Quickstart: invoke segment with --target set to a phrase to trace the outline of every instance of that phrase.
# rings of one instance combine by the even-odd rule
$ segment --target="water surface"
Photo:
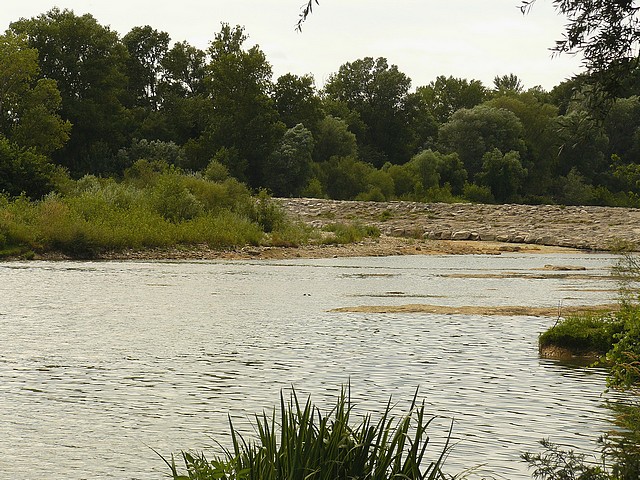
[[[363,314],[330,312],[333,307],[398,304],[559,306],[614,302],[616,285],[607,275],[614,258],[606,255],[421,256],[274,261],[194,262],[17,262],[0,264],[0,426],[2,475],[7,478],[162,479],[169,472],[150,447],[166,455],[180,450],[209,448],[216,439],[226,444],[227,414],[250,435],[250,416],[277,405],[280,390],[294,385],[301,396],[309,394],[322,406],[330,407],[342,385],[350,381],[358,411],[379,411],[391,395],[398,403],[398,414],[407,405],[417,386],[435,420],[431,434],[436,444],[442,443],[453,420],[454,447],[448,461],[449,473],[484,464],[473,478],[489,475],[515,480],[530,478],[519,454],[536,448],[542,438],[587,451],[595,449],[595,440],[609,427],[610,412],[604,406],[605,371],[570,367],[537,357],[537,335],[556,321],[548,318],[412,314]],[[548,264],[586,266],[585,272],[540,272]]]

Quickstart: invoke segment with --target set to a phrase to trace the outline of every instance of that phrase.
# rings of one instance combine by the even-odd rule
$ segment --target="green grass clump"
[[[380,237],[380,231],[377,227],[369,225],[363,225],[356,223],[351,224],[339,223],[333,223],[323,227],[323,231],[332,233],[322,240],[324,244],[343,244],[359,242],[366,238],[375,237]]]
[[[614,315],[606,315],[587,314],[583,315],[568,317],[540,335],[539,344],[541,348],[552,345],[568,349],[578,355],[583,354],[595,354],[603,355],[607,353],[617,341],[617,337],[624,329],[625,322]]]
[[[186,474],[179,472],[173,457],[170,462],[163,458],[169,467],[174,480],[238,480],[282,480],[289,479],[312,480],[365,479],[376,480],[401,479],[406,480],[417,479],[432,480],[449,478],[441,471],[448,447],[448,443],[429,461],[425,460],[429,439],[427,429],[434,417],[426,417],[424,402],[418,404],[414,395],[408,414],[398,419],[393,418],[391,401],[376,422],[367,414],[357,422],[352,421],[352,405],[348,392],[343,389],[334,408],[326,415],[308,399],[303,405],[293,390],[290,401],[286,403],[281,392],[279,416],[276,420],[276,410],[269,416],[264,413],[255,417],[256,440],[248,441],[238,433],[230,420],[232,447],[224,450],[224,454],[209,461],[203,453],[182,453]]]

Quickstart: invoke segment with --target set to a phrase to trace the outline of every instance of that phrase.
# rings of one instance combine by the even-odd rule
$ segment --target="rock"
[[[545,265],[542,270],[557,271],[582,271],[586,270],[586,267],[582,266],[564,265]]]
[[[451,237],[452,240],[468,240],[472,234],[468,231],[457,231],[452,234]]]

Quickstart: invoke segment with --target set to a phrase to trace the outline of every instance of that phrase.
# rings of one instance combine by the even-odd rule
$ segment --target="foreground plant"
[[[173,456],[170,461],[163,459],[169,467],[174,480],[240,480],[311,480],[368,479],[374,480],[403,479],[433,480],[451,478],[441,471],[448,449],[448,440],[433,460],[425,461],[429,440],[427,429],[434,418],[425,416],[425,402],[418,404],[415,394],[408,413],[399,419],[392,416],[392,405],[389,400],[379,420],[375,423],[369,413],[353,424],[351,417],[353,407],[348,389],[343,388],[335,406],[326,416],[309,399],[302,405],[293,389],[288,403],[281,392],[279,418],[276,420],[276,409],[270,417],[264,413],[255,417],[256,441],[247,441],[235,428],[230,420],[232,447],[210,461],[202,453],[181,452],[187,475],[179,472]]]

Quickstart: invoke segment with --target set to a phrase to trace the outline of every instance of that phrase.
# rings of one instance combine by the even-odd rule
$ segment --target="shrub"
[[[246,218],[229,211],[224,211],[216,215],[212,214],[203,215],[183,223],[179,227],[177,231],[177,242],[185,244],[206,244],[212,248],[227,248],[242,245],[258,245],[264,234],[258,225]]]
[[[492,194],[490,188],[486,186],[480,186],[476,184],[472,183],[466,183],[463,189],[463,197],[472,202],[477,203],[481,203],[490,204],[495,203],[495,199]]]
[[[177,174],[169,174],[161,176],[149,195],[150,204],[152,208],[166,219],[174,223],[192,219],[204,212],[204,206],[185,185],[185,180]]]

